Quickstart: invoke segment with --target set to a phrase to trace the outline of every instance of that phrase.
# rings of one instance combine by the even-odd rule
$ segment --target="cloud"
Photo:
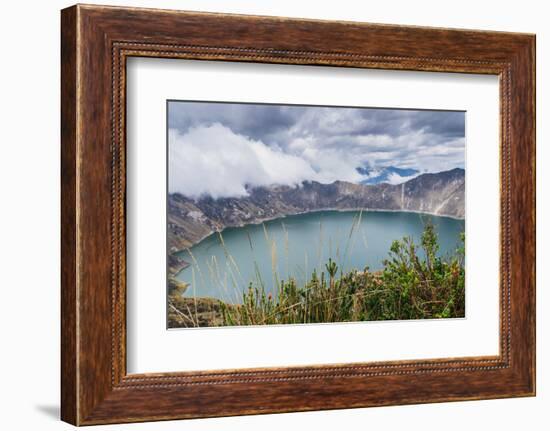
[[[364,179],[355,169],[360,166],[413,168],[423,172],[437,172],[465,166],[465,112],[392,109],[328,107],[309,106],[170,101],[168,107],[168,124],[170,131],[170,169],[169,190],[195,197],[209,194],[215,197],[247,195],[247,187],[273,184],[296,185],[307,179],[327,183],[339,180],[358,182]]]
[[[337,180],[352,182],[356,182],[360,181],[362,177],[355,168],[361,164],[361,160],[353,154],[347,154],[344,152],[331,149],[324,150],[313,147],[307,147],[300,153],[300,157],[306,161],[312,168],[315,171],[315,175],[307,179],[325,183],[331,183]]]
[[[171,101],[169,105],[169,127],[177,129],[183,133],[194,127],[211,125],[218,123],[229,128],[238,134],[246,136],[252,139],[265,141],[270,134],[276,134],[282,131],[287,131],[308,108],[297,106],[288,106],[253,104],[225,103],[199,102],[181,102]]]
[[[352,136],[382,135],[397,137],[421,131],[438,139],[463,137],[465,128],[465,116],[463,111],[437,111],[405,109],[359,108],[287,105],[200,102],[170,101],[169,106],[169,126],[184,133],[191,127],[210,125],[218,122],[237,133],[268,144],[276,143],[283,148],[293,139],[314,135],[325,138],[345,135]]]
[[[420,173],[414,174],[410,176],[401,176],[395,173],[391,173],[388,177],[386,181],[383,182],[390,184],[395,185],[401,184],[410,180],[420,175]]]
[[[169,193],[180,193],[193,198],[208,195],[214,198],[227,197],[238,197],[247,195],[247,185],[259,186],[275,184],[288,185],[297,185],[317,175],[308,163],[303,159],[269,147],[262,143],[237,134],[221,124],[217,123],[208,126],[191,128],[187,133],[183,134],[174,129],[169,129]]]

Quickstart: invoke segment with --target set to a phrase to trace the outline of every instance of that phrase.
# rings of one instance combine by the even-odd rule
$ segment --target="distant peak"
[[[393,166],[375,167],[364,166],[356,168],[357,172],[364,177],[360,180],[360,184],[370,185],[383,183],[392,184],[400,184],[409,180],[420,174],[419,170],[412,168],[401,168]]]

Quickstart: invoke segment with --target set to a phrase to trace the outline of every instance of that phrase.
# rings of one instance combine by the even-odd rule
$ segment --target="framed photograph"
[[[62,156],[62,420],[82,425],[528,396],[535,395],[535,35],[81,5],[62,10]]]
[[[169,328],[351,322],[465,317],[465,112],[320,106],[253,104],[169,100],[167,108],[168,118],[167,307]]]

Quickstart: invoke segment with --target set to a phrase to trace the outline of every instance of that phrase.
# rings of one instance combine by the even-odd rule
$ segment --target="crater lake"
[[[319,275],[324,270],[329,258],[336,262],[340,270],[346,272],[353,270],[363,271],[367,267],[372,271],[381,270],[390,250],[393,241],[410,236],[419,247],[425,222],[432,222],[438,235],[439,255],[453,254],[460,243],[460,234],[465,230],[465,220],[411,212],[367,211],[317,211],[274,219],[263,223],[227,228],[220,232],[215,232],[190,248],[176,254],[190,264],[176,275],[176,279],[189,284],[183,295],[187,297],[213,297],[228,303],[242,303],[242,293],[252,282],[254,286],[264,285],[266,292],[276,295],[278,282],[293,277],[300,286],[309,278],[315,269]]]

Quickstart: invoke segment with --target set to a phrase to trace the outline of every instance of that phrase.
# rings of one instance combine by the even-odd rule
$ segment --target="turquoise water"
[[[251,282],[263,284],[268,292],[276,293],[276,279],[286,279],[292,275],[300,284],[309,278],[314,268],[319,272],[330,257],[345,271],[353,269],[363,270],[367,266],[372,270],[381,269],[393,240],[411,236],[418,244],[426,221],[431,219],[439,236],[440,255],[454,252],[459,243],[459,234],[464,231],[464,220],[415,213],[399,212],[320,211],[281,218],[256,225],[225,229],[221,234],[214,233],[187,251],[183,251],[178,254],[191,265],[178,274],[177,278],[190,284],[184,296],[213,297],[234,303],[241,302],[242,292]]]

